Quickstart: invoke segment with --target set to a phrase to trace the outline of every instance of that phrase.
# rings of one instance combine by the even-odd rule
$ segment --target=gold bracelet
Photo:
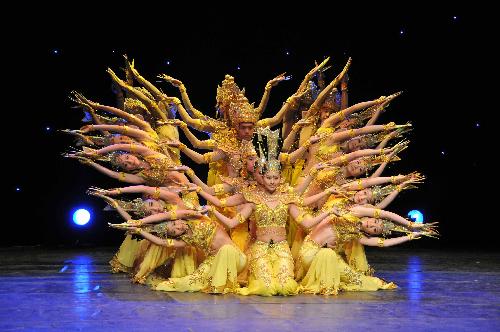
[[[395,123],[393,122],[391,122],[385,125],[384,126],[384,131],[387,131],[392,129],[393,127],[394,129]]]
[[[121,188],[116,188],[116,190],[117,190],[119,195],[123,194],[122,193],[122,192]]]
[[[237,216],[236,215],[239,224],[242,224],[246,221],[240,213],[238,213]]]
[[[396,176],[391,176],[391,182],[392,184],[396,184],[397,183],[395,177]]]
[[[360,179],[357,180],[358,190],[363,190],[364,188],[362,185],[362,180]]]
[[[338,113],[340,113],[341,119],[341,120],[345,120],[346,118],[344,111],[345,110],[342,110]]]
[[[272,87],[273,86],[269,83],[267,83],[265,87],[265,91],[267,91],[271,89]]]
[[[310,175],[313,177],[315,177],[319,171],[319,169],[315,168],[314,168],[310,171]]]
[[[303,212],[299,214],[295,220],[297,224],[301,224],[303,222],[306,212]]]
[[[198,186],[195,191],[196,193],[200,193],[202,190],[203,189],[199,186]]]
[[[211,152],[205,154],[204,153],[203,158],[207,164],[212,162],[212,157],[213,153]]]
[[[303,145],[303,147],[307,149],[308,148],[309,148],[312,143],[311,143],[310,139],[306,141]]]
[[[130,224],[135,222],[135,220],[131,219],[130,219],[125,222],[128,224]]]
[[[409,223],[408,227],[412,229],[415,227],[415,222],[409,221]]]
[[[170,219],[172,220],[176,220],[177,218],[177,214],[175,210],[171,210],[170,213]]]
[[[341,161],[342,164],[347,165],[348,163],[347,157],[344,155],[343,155],[340,157]]]
[[[281,162],[284,164],[289,164],[290,162],[290,155],[287,153],[281,153],[280,156]]]
[[[409,233],[408,235],[407,233],[408,240],[410,241],[414,239],[415,238],[413,233]]]
[[[224,186],[223,184],[217,184],[213,186],[214,191],[216,196],[219,196],[225,193]]]
[[[182,93],[186,92],[186,88],[185,88],[184,84],[180,84],[182,85],[179,85],[179,89],[181,93]]]
[[[130,143],[130,150],[133,154],[135,151],[135,145],[132,143]]]
[[[403,186],[401,185],[397,185],[396,188],[397,191],[400,192],[403,190]]]
[[[160,196],[160,189],[159,187],[155,187],[155,191],[152,198],[156,200],[158,200]]]
[[[355,137],[354,129],[351,128],[349,131],[349,135],[351,139]]]
[[[124,126],[125,135],[127,136],[129,128],[127,127],[129,126],[124,125],[123,128]]]
[[[374,216],[373,217],[377,219],[378,218],[380,218],[381,214],[381,209],[375,209],[374,214]]]
[[[170,238],[168,238],[164,241],[166,241],[167,247],[173,247],[174,245],[174,240]]]
[[[119,180],[121,181],[125,181],[125,179],[126,177],[124,172],[119,172]]]
[[[225,208],[226,206],[226,198],[222,198],[221,200],[220,198],[220,203],[221,207]]]
[[[185,144],[184,143],[180,143],[178,149],[182,151],[186,149],[187,148]]]
[[[384,240],[386,239],[382,238],[379,237],[377,243],[378,247],[384,247]]]
[[[191,169],[189,169],[184,172],[191,178],[195,175],[194,171]]]

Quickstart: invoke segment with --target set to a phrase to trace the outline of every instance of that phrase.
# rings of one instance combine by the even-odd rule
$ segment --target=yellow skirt
[[[327,248],[322,248],[307,236],[304,241],[300,254],[297,272],[297,276],[302,278],[300,289],[301,293],[306,293],[328,295],[336,295],[339,290],[346,291],[375,291],[381,289],[393,289],[398,287],[393,283],[388,283],[378,278],[365,275],[352,269],[333,249]]]
[[[233,292],[239,288],[237,280],[237,275],[245,267],[247,259],[245,255],[236,247],[232,245],[225,245],[220,248],[216,254],[208,256],[192,274],[179,278],[171,278],[156,285],[153,289],[161,291],[190,292],[195,292],[200,291],[210,293],[226,293]]]
[[[111,265],[111,269],[112,273],[124,272],[127,273],[131,272],[135,258],[136,258],[138,248],[140,244],[140,240],[132,239],[132,235],[128,234],[122,243],[117,253],[113,257],[109,264]]]
[[[282,295],[286,296],[291,295],[296,295],[298,291],[298,285],[293,277],[293,261],[287,241],[285,240],[278,243],[270,244],[266,242],[256,241],[249,249],[249,270],[250,274],[247,287],[238,289],[238,294],[243,295],[258,295],[265,296]]]

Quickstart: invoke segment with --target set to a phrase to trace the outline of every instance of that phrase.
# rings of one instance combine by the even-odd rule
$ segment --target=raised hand
[[[166,81],[175,87],[179,87],[183,85],[183,83],[179,80],[165,74],[161,74],[157,76],[157,77],[162,79]]]

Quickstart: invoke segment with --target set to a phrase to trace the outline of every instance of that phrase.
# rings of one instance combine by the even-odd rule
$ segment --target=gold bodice
[[[191,234],[183,234],[180,238],[181,240],[194,247],[201,249],[206,253],[210,252],[211,246],[212,241],[217,229],[217,224],[208,218],[201,218],[199,219],[191,219],[185,221],[191,230]]]
[[[278,204],[278,206],[274,208],[270,208],[266,203],[262,203],[260,204],[256,204],[256,206],[254,214],[257,227],[285,227],[287,222],[288,214],[288,205],[282,204]]]
[[[345,244],[354,240],[358,240],[362,237],[362,233],[360,229],[360,219],[351,214],[347,213],[342,217],[335,217],[332,221],[332,226],[333,230],[336,234],[336,248],[338,249],[342,248]]]
[[[141,177],[145,180],[147,185],[152,186],[163,186],[165,182],[170,167],[176,166],[168,156],[157,154],[159,155],[151,155],[143,157],[145,161],[150,164],[150,168],[137,173],[137,175]]]

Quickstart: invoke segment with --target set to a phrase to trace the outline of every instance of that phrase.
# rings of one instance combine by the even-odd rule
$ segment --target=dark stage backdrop
[[[278,18],[267,21],[252,20],[250,24],[218,18],[201,21],[195,19],[150,21],[143,24],[125,17],[99,16],[85,19],[52,15],[49,20],[35,19],[26,23],[29,33],[12,33],[3,52],[9,59],[2,64],[9,88],[3,88],[4,147],[5,182],[3,189],[5,215],[3,245],[45,244],[50,245],[92,244],[97,245],[117,244],[122,238],[121,232],[108,229],[105,223],[120,221],[113,213],[102,211],[104,203],[84,193],[88,186],[114,187],[119,184],[71,160],[63,159],[60,155],[73,141],[55,130],[79,127],[82,113],[73,109],[68,97],[71,90],[78,90],[90,98],[105,104],[114,103],[106,68],[110,67],[122,75],[123,53],[136,60],[136,69],[153,82],[157,74],[165,73],[184,81],[194,105],[213,117],[216,89],[226,73],[233,75],[240,87],[245,87],[249,100],[258,103],[268,80],[285,71],[294,78],[274,87],[265,116],[274,114],[286,98],[293,93],[307,71],[326,56],[331,56],[333,68],[326,73],[331,80],[351,55],[353,60],[349,76],[349,104],[369,100],[401,90],[405,93],[394,102],[379,122],[414,123],[410,146],[402,155],[402,160],[385,171],[386,175],[419,171],[428,177],[419,190],[403,192],[390,209],[404,215],[411,209],[420,209],[428,221],[439,221],[443,237],[440,241],[422,240],[411,246],[494,246],[499,227],[485,191],[493,186],[496,166],[489,161],[488,151],[496,150],[496,140],[489,140],[496,124],[481,92],[487,83],[479,78],[487,59],[480,37],[482,22],[465,11],[426,15],[366,15],[332,20],[326,14],[306,22]],[[86,206],[92,210],[93,218],[89,227],[78,230],[72,225],[70,213],[75,206]],[[178,96],[178,91],[165,83],[157,83],[167,94]],[[205,176],[207,169],[186,163]]]

